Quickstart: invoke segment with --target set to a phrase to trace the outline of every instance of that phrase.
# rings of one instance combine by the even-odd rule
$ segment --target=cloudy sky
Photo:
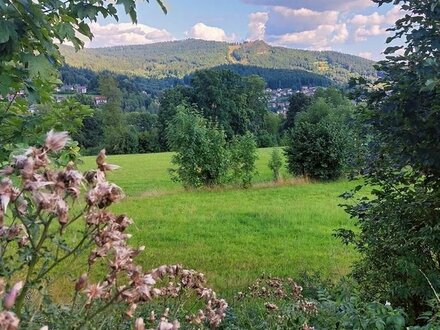
[[[385,46],[384,42],[387,36],[387,29],[402,15],[400,8],[392,5],[379,7],[369,0],[165,0],[169,12],[165,16],[153,0],[149,4],[139,1],[139,24],[131,25],[128,18],[122,15],[119,23],[109,20],[101,20],[91,25],[95,37],[92,42],[87,42],[86,47],[98,47],[133,44],[141,44],[190,38],[234,42],[241,42],[247,40],[263,40],[272,45],[313,50],[334,50],[379,60]]]

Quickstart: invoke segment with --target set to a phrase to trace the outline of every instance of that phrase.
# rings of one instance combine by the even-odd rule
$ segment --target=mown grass
[[[137,259],[145,269],[164,264],[180,263],[186,267],[196,269],[206,274],[210,284],[221,293],[228,295],[243,289],[264,272],[279,276],[299,277],[303,272],[318,272],[326,278],[336,279],[349,272],[350,265],[356,258],[355,252],[340,243],[332,234],[333,230],[349,224],[348,217],[338,205],[341,201],[338,197],[341,193],[351,188],[354,184],[347,181],[328,183],[311,183],[288,181],[281,185],[261,184],[271,180],[271,173],[267,166],[271,149],[260,149],[257,183],[253,188],[245,190],[228,187],[212,190],[184,191],[179,184],[171,181],[167,170],[170,166],[170,153],[108,157],[108,162],[120,165],[121,169],[111,174],[109,179],[120,185],[126,191],[128,198],[111,208],[116,212],[126,213],[136,222],[129,231],[134,235],[130,241],[134,246],[145,245],[146,249]],[[94,168],[94,157],[85,157],[83,168]],[[82,263],[68,266],[72,272],[78,272]],[[60,280],[67,286],[68,279]]]

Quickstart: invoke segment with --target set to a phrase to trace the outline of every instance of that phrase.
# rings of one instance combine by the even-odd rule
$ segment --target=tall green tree
[[[283,129],[285,130],[289,130],[294,127],[295,119],[296,115],[301,112],[307,109],[307,107],[311,104],[312,100],[312,97],[308,96],[303,93],[294,93],[289,99],[289,106],[287,111],[286,118],[283,124]]]
[[[177,112],[177,107],[180,105],[189,104],[189,89],[185,87],[181,86],[176,87],[171,89],[166,90],[160,98],[160,105],[159,109],[157,126],[158,130],[158,142],[161,151],[165,151],[169,150],[169,147],[167,135],[168,127],[170,123],[173,119]]]
[[[319,180],[333,180],[338,178],[346,172],[349,166],[349,160],[354,152],[352,143],[354,135],[349,125],[349,119],[351,114],[352,108],[340,105],[336,106],[323,97],[316,97],[312,104],[304,111],[301,112],[296,116],[294,128],[291,130],[288,145],[285,150],[288,168],[291,173],[295,175],[300,175]]]
[[[427,309],[430,301],[440,289],[440,228],[438,223],[440,206],[440,81],[440,37],[439,33],[440,19],[440,5],[439,1],[397,0],[374,0],[380,5],[393,2],[407,12],[391,30],[394,34],[386,40],[391,45],[385,50],[386,60],[379,62],[377,69],[383,72],[383,77],[372,83],[365,82],[356,95],[363,106],[364,128],[371,140],[364,179],[373,196],[359,198],[356,203],[347,206],[348,213],[356,219],[360,231],[342,230],[338,232],[345,242],[354,244],[362,258],[355,264],[353,275],[362,284],[366,296],[390,300],[393,305],[405,307],[410,317],[414,319]],[[345,194],[349,199],[354,194]]]
[[[107,103],[102,106],[102,116],[104,139],[104,146],[109,154],[126,154],[138,152],[138,136],[134,130],[130,130],[127,124],[121,108],[122,97],[122,93],[118,86],[118,83],[114,77],[108,74],[105,74],[99,78],[99,92],[107,99]]]
[[[242,77],[228,70],[212,70],[202,70],[195,72],[191,79],[190,87],[179,86],[165,92],[161,98],[158,122],[159,140],[162,149],[164,151],[166,139],[164,133],[169,122],[176,113],[177,106],[184,104],[188,105],[195,104],[205,118],[218,124],[225,132],[229,141],[236,135],[243,135],[248,131],[256,135],[263,133],[265,126],[265,116],[267,112],[267,102],[264,90],[265,82],[257,76]]]

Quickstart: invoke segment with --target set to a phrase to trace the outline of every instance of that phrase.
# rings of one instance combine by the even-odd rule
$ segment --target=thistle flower
[[[51,193],[37,191],[33,196],[38,207],[43,210],[52,210],[53,206],[54,199],[54,195],[50,194]]]
[[[68,221],[68,211],[69,209],[67,203],[61,198],[57,198],[55,204],[55,212],[58,218],[60,225],[64,226]]]
[[[104,208],[122,199],[124,195],[121,188],[114,184],[106,182],[100,182],[91,190],[87,193],[86,200],[87,204],[91,206],[96,206],[99,208]]]
[[[23,169],[28,158],[26,155],[17,155],[19,156],[14,156],[13,159],[15,168],[20,170]]]
[[[7,311],[2,311],[4,312],[0,312],[0,329],[9,330],[14,330],[18,329],[19,324],[20,320],[18,318],[13,312]]]
[[[137,330],[145,330],[145,326],[143,318],[137,318],[135,322],[135,324],[134,329]]]
[[[92,300],[101,298],[104,296],[105,292],[104,290],[105,286],[100,284],[101,283],[96,283],[98,284],[93,284],[89,285],[85,291],[86,295],[88,298],[87,303],[85,304],[90,304]]]
[[[133,317],[135,312],[137,308],[137,304],[133,303],[131,304],[130,304],[129,308],[125,313],[125,314],[128,318],[132,318]]]
[[[13,196],[14,191],[13,193],[12,181],[8,178],[4,178],[0,183],[0,208],[5,212],[6,212],[8,204]]]
[[[57,152],[63,149],[65,146],[69,138],[68,134],[69,133],[65,131],[61,132],[54,132],[54,130],[52,130],[47,134],[45,142],[45,148],[48,150],[52,151]]]
[[[106,157],[106,150],[104,149],[102,149],[99,153],[96,159],[96,164],[98,165],[98,169],[103,172],[108,171],[112,171],[120,168],[120,166],[111,164],[107,164],[105,161]]]
[[[37,169],[44,167],[45,167],[50,163],[49,159],[47,155],[47,151],[40,148],[30,148],[30,155],[31,153],[33,160],[34,158],[34,168]]]
[[[278,310],[278,306],[277,305],[272,303],[267,302],[263,305],[265,306],[267,310],[272,311]]]
[[[34,158],[29,157],[24,161],[23,166],[21,170],[21,174],[23,181],[30,180],[31,180],[35,170],[35,163],[33,159]]]
[[[7,166],[0,170],[0,176],[8,176],[14,173],[14,169],[13,167],[8,165],[9,166]]]
[[[18,197],[16,204],[16,208],[17,212],[21,215],[25,215],[28,207],[28,203],[24,198],[20,197],[19,199]]]

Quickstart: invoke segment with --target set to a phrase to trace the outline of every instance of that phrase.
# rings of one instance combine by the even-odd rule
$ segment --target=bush
[[[318,98],[307,110],[300,113],[296,116],[295,124],[290,134],[290,140],[285,152],[288,162],[288,171],[295,175],[300,175],[320,180],[333,180],[339,178],[345,171],[348,164],[349,156],[352,151],[350,146],[352,137],[348,125],[346,125],[347,115],[343,108],[335,108],[323,98]]]
[[[229,148],[230,160],[230,167],[232,174],[232,179],[234,182],[238,182],[245,188],[250,187],[252,182],[253,177],[256,172],[256,168],[255,163],[258,157],[257,152],[257,146],[253,134],[248,131],[245,135],[241,136],[235,136],[232,141]]]
[[[271,154],[271,157],[269,161],[268,166],[271,170],[273,174],[273,180],[276,182],[280,180],[281,179],[281,175],[280,171],[283,165],[283,161],[282,156],[279,150],[278,149],[274,149]]]
[[[172,159],[172,163],[178,167],[170,170],[173,176],[173,180],[182,182],[185,188],[217,185],[225,182],[228,168],[228,154],[224,132],[215,126],[210,124],[200,115],[194,109],[184,106],[179,106],[176,115],[171,122],[167,130],[168,143],[171,149],[177,152]]]

